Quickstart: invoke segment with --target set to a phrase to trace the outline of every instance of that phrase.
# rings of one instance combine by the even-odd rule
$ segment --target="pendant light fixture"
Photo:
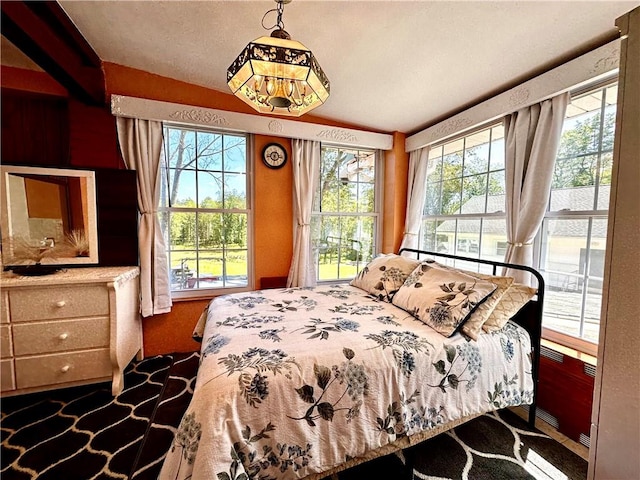
[[[260,113],[274,114],[290,116],[300,116],[323,104],[330,94],[330,83],[311,51],[299,42],[292,40],[290,36],[284,29],[282,18],[284,6],[293,0],[275,0],[277,7],[265,13],[262,20],[265,30],[264,20],[269,13],[277,11],[277,21],[270,36],[263,36],[249,43],[227,70],[227,82],[233,93]]]

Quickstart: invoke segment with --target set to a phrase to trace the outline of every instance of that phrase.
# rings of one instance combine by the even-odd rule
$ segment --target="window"
[[[421,234],[421,248],[426,250],[494,260],[503,260],[504,254],[499,253],[506,244],[504,154],[504,129],[502,125],[495,125],[462,137],[430,148],[426,197]],[[461,268],[479,268],[471,263],[465,266],[458,262]]]
[[[165,236],[170,272],[171,288],[173,292],[195,292],[202,294],[202,289],[245,288],[249,286],[250,249],[248,244],[250,219],[249,177],[247,173],[247,136],[164,125],[164,151],[161,171],[160,222]]]
[[[600,311],[603,281],[608,209],[611,179],[617,95],[617,84],[593,89],[584,94],[574,96],[567,110],[558,155],[556,161],[548,209],[541,229],[539,255],[539,270],[543,273],[547,286],[547,292],[543,325],[549,330],[594,343],[598,343]]]
[[[377,249],[378,211],[376,194],[377,168],[376,170],[377,154],[372,150],[362,150],[322,145],[321,150],[321,166],[319,187],[314,202],[312,221],[312,231],[315,252],[317,257],[317,276],[319,281],[352,279],[362,267],[372,259]]]
[[[544,317],[545,337],[590,353],[595,353],[594,343],[598,342],[600,309],[601,304],[616,111],[617,85],[611,83],[574,96],[568,108],[554,170],[552,186],[546,215],[535,242],[537,246],[535,267],[545,276],[546,292]],[[427,250],[502,261],[507,249],[506,238],[504,172],[504,127],[496,125],[431,148],[429,155],[429,171],[420,247]],[[459,261],[460,268],[478,268]]]

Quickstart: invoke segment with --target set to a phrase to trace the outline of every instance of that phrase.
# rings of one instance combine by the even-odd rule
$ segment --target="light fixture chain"
[[[284,30],[284,23],[282,18],[284,11],[284,3],[289,3],[281,0],[275,0],[277,4],[277,8],[268,10],[263,16],[261,23],[263,28],[266,30],[270,30],[277,27],[279,29]],[[277,12],[277,16],[276,23],[269,27],[265,26],[265,20],[268,15],[273,12]]]
[[[278,1],[277,12],[278,16],[277,17],[277,25],[279,29],[284,30],[284,24],[282,20],[282,16],[284,11],[284,2],[280,1]]]

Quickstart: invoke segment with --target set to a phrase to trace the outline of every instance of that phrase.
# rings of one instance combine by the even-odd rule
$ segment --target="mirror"
[[[14,166],[2,166],[0,168],[2,206],[1,219],[3,264],[8,265],[49,264],[54,265],[81,264],[98,264],[98,252],[95,181],[94,172],[79,170]]]

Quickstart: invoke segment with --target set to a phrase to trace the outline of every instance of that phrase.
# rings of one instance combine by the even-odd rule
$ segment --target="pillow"
[[[474,277],[489,281],[497,286],[493,293],[473,311],[462,326],[462,331],[468,336],[474,340],[478,340],[478,336],[482,331],[482,327],[490,317],[496,306],[501,300],[513,283],[514,279],[512,277],[494,276],[474,272],[468,274]]]
[[[485,332],[492,332],[501,329],[507,322],[513,316],[537,293],[537,289],[521,284],[515,284],[511,285],[497,304],[489,317],[482,327]]]
[[[471,272],[436,262],[433,260],[426,260],[425,262],[432,266],[452,271],[456,271],[484,280],[494,283],[497,287],[492,294],[485,299],[468,317],[461,327],[462,331],[473,340],[477,340],[479,335],[482,331],[482,327],[489,318],[495,307],[508,289],[512,285],[514,280],[512,277],[496,276],[475,272]]]
[[[470,313],[496,289],[496,285],[488,281],[473,277],[459,271],[440,268],[433,262],[423,262],[414,270],[393,298],[392,303],[408,312],[446,337],[451,336],[462,323],[466,320]]]
[[[360,288],[375,296],[380,300],[390,302],[398,290],[404,283],[407,278],[415,269],[420,263],[419,261],[394,254],[383,255],[375,258],[364,267],[359,273],[350,283],[350,285]]]

